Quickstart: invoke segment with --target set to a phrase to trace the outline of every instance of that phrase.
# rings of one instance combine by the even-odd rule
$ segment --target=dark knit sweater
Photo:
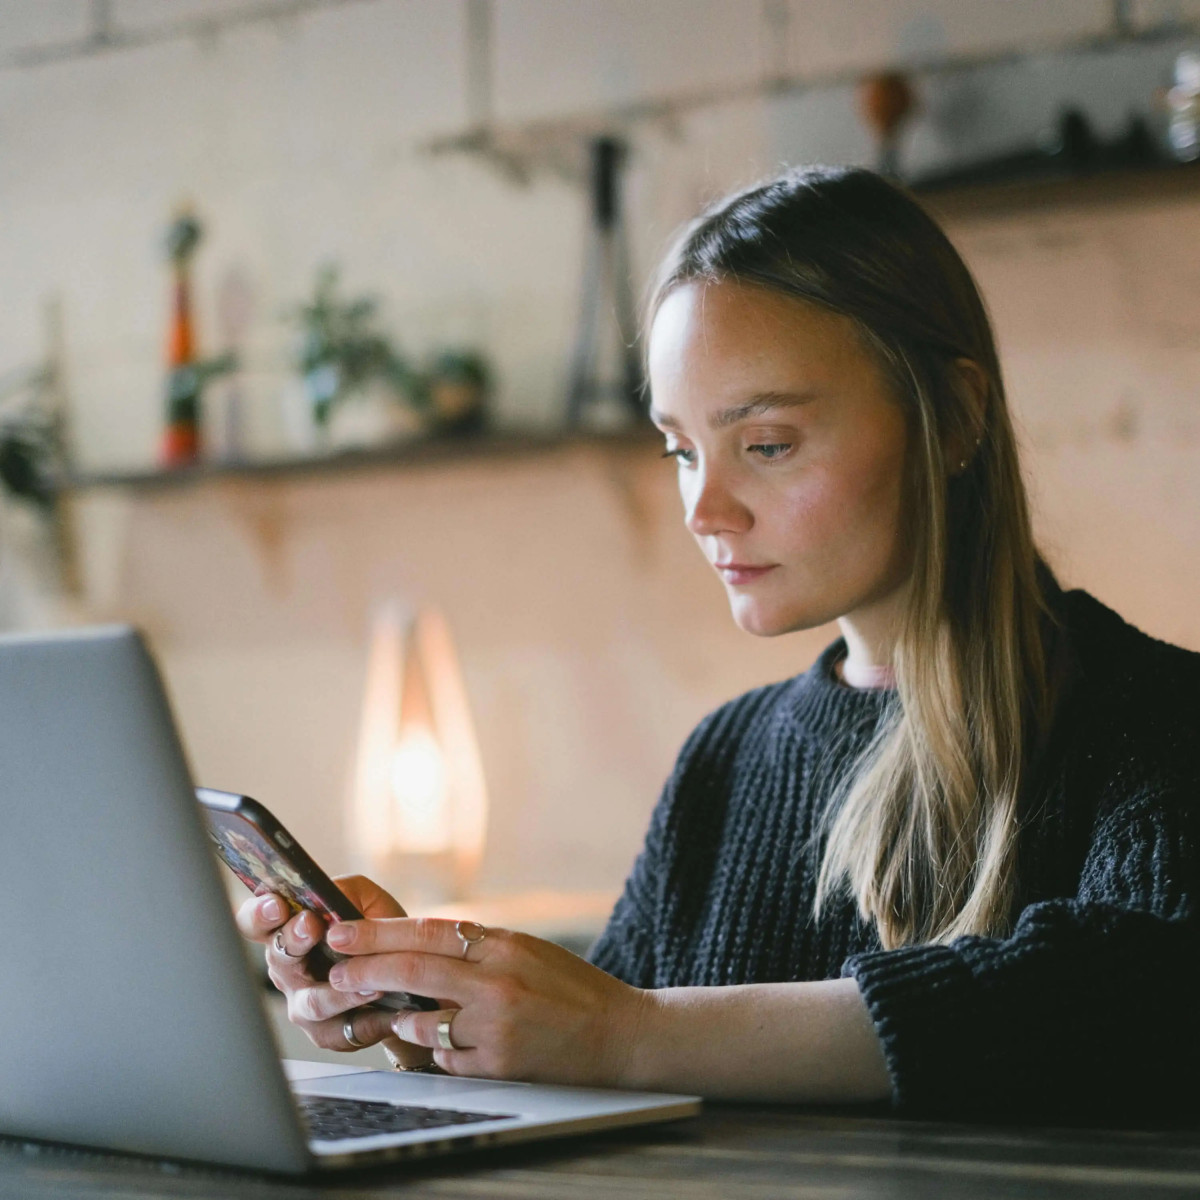
[[[1143,1117],[1200,1107],[1200,1046],[1195,1009],[1200,987],[1200,656],[1143,635],[1083,591],[1060,596],[1071,678],[1022,814],[1018,853],[1018,893],[1011,934],[883,951],[848,899],[812,920],[813,889],[821,845],[813,830],[836,781],[865,745],[895,693],[849,689],[837,681],[832,669],[846,647],[835,641],[802,676],[745,694],[708,716],[689,737],[655,810],[645,844],[605,931],[588,955],[601,968],[641,988],[816,980],[854,975],[884,1047],[896,1108],[909,1114],[1059,1119]]]

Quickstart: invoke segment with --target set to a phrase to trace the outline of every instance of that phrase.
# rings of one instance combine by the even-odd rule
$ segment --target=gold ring
[[[440,1070],[432,1061],[422,1064],[409,1066],[404,1064],[400,1057],[389,1047],[385,1044],[383,1048],[386,1056],[393,1069],[400,1072],[419,1073],[435,1073]]]
[[[438,1021],[437,1029],[437,1039],[439,1047],[445,1050],[454,1050],[459,1049],[452,1040],[451,1027],[456,1013],[452,1013],[449,1017]]]
[[[355,1036],[353,1020],[353,1014],[346,1016],[343,1022],[342,1030],[344,1038],[347,1043],[352,1049],[357,1050],[367,1048],[367,1043],[363,1043]]]
[[[462,957],[466,960],[470,947],[480,943],[488,936],[485,928],[477,922],[460,920],[455,923],[455,932],[463,944]],[[467,929],[471,930],[477,936],[469,936]]]

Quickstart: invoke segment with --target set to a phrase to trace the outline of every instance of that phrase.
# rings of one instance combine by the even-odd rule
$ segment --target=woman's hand
[[[394,1035],[391,1025],[393,1011],[360,1008],[378,998],[382,989],[368,990],[363,994],[346,993],[314,978],[309,969],[307,956],[325,936],[326,926],[316,914],[306,911],[294,915],[286,902],[277,895],[268,894],[247,899],[235,915],[240,932],[248,939],[265,945],[268,976],[287,999],[289,1019],[306,1033],[316,1045],[326,1050],[349,1051],[360,1048],[347,1043],[344,1026],[351,1012],[355,1039],[364,1046],[382,1042],[396,1065],[409,1069],[430,1064],[431,1058],[427,1050],[406,1044]],[[360,911],[370,918],[404,918],[404,909],[389,894],[372,881],[360,875],[337,878],[334,882]]]
[[[627,1078],[639,1028],[653,995],[619,981],[562,948],[531,936],[490,928],[479,942],[473,938],[481,928],[466,922],[470,945],[458,936],[454,920],[389,918],[339,923],[326,931],[327,944],[350,958],[334,967],[329,976],[332,988],[347,999],[374,991],[403,990],[446,998],[451,1004],[441,1012],[410,1012],[394,1015],[391,1028],[402,1040],[431,1048],[436,1064],[452,1074],[597,1086],[620,1086]],[[439,1046],[438,1024],[449,1019],[454,1050]]]

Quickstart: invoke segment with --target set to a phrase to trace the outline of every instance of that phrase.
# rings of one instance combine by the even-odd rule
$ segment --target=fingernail
[[[336,966],[329,972],[328,981],[332,987],[341,989],[345,983],[345,969],[340,966]]]
[[[299,921],[294,928],[294,936],[297,943],[301,945],[306,945],[313,940],[309,932],[306,921]]]
[[[380,998],[384,993],[377,991],[373,991],[371,992],[362,992],[358,993],[359,997],[365,1002],[370,1002]]]
[[[405,1031],[408,1022],[412,1015],[409,1011],[408,1012],[398,1014],[391,1022],[391,1026],[394,1033],[403,1040],[406,1040]]]
[[[326,933],[326,940],[329,945],[339,949],[352,945],[357,935],[356,929],[352,926],[340,923],[331,926]]]
[[[269,921],[281,921],[286,914],[283,903],[276,897],[269,896],[260,901],[259,906],[260,916]]]

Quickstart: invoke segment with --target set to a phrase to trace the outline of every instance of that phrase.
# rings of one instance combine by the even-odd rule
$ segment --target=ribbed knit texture
[[[898,1110],[912,1114],[1072,1120],[1172,1114],[1200,1107],[1200,1046],[1194,1010],[1200,986],[1200,730],[1200,656],[1139,633],[1085,592],[1062,595],[1062,617],[1073,662],[1071,678],[1034,790],[1024,803],[1018,855],[1018,892],[1010,935],[883,951],[848,899],[812,921],[814,885],[821,851],[817,824],[838,780],[863,751],[895,693],[852,690],[837,682],[832,668],[846,647],[838,640],[802,676],[748,693],[710,714],[689,737],[654,812],[646,840],[608,926],[588,955],[598,966],[635,985],[648,988],[856,977],[884,1047]]]

